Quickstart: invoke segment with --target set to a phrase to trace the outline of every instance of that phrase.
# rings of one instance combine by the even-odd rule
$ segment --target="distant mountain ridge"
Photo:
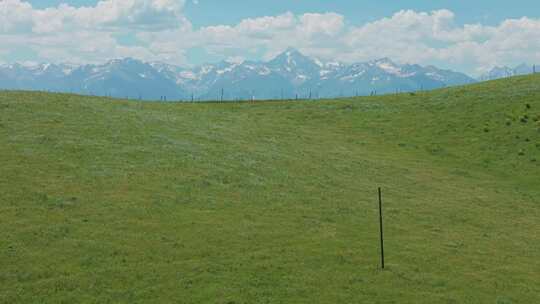
[[[530,74],[534,72],[538,72],[538,66],[533,66],[525,64],[522,64],[512,68],[506,66],[498,67],[494,67],[493,69],[479,77],[479,81],[485,81],[498,79],[515,76],[524,75]]]
[[[189,68],[154,62],[149,63],[129,58],[112,60],[104,64],[96,65],[44,64],[29,66],[18,64],[0,65],[0,89],[42,90],[150,100],[159,100],[165,97],[169,100],[210,100],[261,99],[328,98],[340,96],[368,95],[374,93],[380,94],[433,89],[443,87],[472,83],[476,80],[464,74],[431,66],[426,67],[415,64],[398,64],[387,58],[362,63],[346,64],[335,62],[324,62],[304,55],[295,49],[291,47],[268,62],[252,61],[245,61],[241,63],[222,62]]]

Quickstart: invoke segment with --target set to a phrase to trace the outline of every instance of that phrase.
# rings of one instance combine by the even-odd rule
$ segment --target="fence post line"
[[[379,206],[379,214],[380,234],[380,241],[381,261],[381,268],[383,269],[385,268],[384,249],[383,227],[383,223],[382,206],[382,196],[381,189],[379,186],[378,190]]]

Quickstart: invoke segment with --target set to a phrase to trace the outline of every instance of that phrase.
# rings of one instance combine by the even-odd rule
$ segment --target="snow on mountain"
[[[295,49],[289,48],[285,52],[268,62],[268,67],[275,72],[292,82],[295,86],[299,86],[311,79],[316,78],[320,75],[321,65],[321,61],[317,62],[317,61],[304,55]]]
[[[156,62],[147,63],[129,58],[112,60],[103,64],[78,66],[67,64],[35,64],[29,65],[13,64],[0,66],[0,88],[10,89],[47,90],[109,96],[125,98],[160,99],[164,96],[171,100],[207,99],[225,99],[269,99],[273,98],[322,97],[365,95],[372,92],[387,93],[398,91],[410,91],[469,83],[475,81],[463,74],[437,68],[432,66],[424,67],[419,65],[397,64],[388,58],[384,58],[363,63],[345,64],[336,61],[326,62],[306,56],[297,50],[290,48],[267,62],[249,61],[221,62],[187,68]]]
[[[400,65],[396,64],[393,62],[388,58],[381,58],[383,59],[375,60],[369,64],[373,65],[387,73],[393,75],[397,77],[408,77],[413,75],[415,74],[404,73]]]

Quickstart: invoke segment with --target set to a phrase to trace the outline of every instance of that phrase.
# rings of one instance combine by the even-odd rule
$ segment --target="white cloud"
[[[337,34],[343,29],[344,25],[344,16],[334,13],[328,13],[326,14],[305,14],[300,17],[300,22],[299,31],[307,35],[315,35],[322,34],[330,36],[333,36]]]
[[[92,7],[84,7],[76,8],[66,4],[44,9],[33,9],[30,4],[19,0],[0,0],[0,29],[2,33],[9,33],[24,30],[39,34],[44,33],[49,33],[68,29],[72,31],[80,28],[96,30],[109,30],[124,27],[149,30],[157,30],[181,25],[187,20],[181,15],[181,10],[184,4],[184,0],[102,0]]]
[[[27,31],[31,29],[32,25],[32,16],[33,10],[31,5],[27,3],[16,0],[0,0],[0,33],[17,33],[23,31]]]
[[[344,17],[336,13],[316,14],[305,14],[297,16],[289,12],[280,15],[246,19],[234,26],[222,25],[204,27],[192,33],[199,46],[204,47],[209,53],[222,54],[227,56],[246,55],[246,50],[259,49],[266,50],[264,59],[268,59],[290,46],[305,50],[313,45],[324,46],[337,38],[339,33],[344,29]]]
[[[186,51],[193,48],[204,49],[208,53],[224,58],[249,58],[256,52],[266,60],[290,46],[295,47],[307,54],[325,59],[352,62],[388,57],[401,62],[440,65],[475,74],[495,65],[513,65],[523,62],[540,62],[540,19],[524,18],[506,20],[495,26],[476,24],[457,25],[454,13],[448,10],[439,10],[431,12],[400,11],[391,16],[358,26],[349,26],[342,15],[332,12],[321,14],[309,13],[298,15],[288,12],[279,15],[245,19],[234,25],[217,25],[194,29],[183,14],[184,0],[103,0],[90,7],[75,7],[65,4],[45,9],[35,9],[29,3],[18,0],[0,0],[0,57],[0,61],[8,61],[9,54],[23,47],[30,48],[39,55],[39,61],[58,61],[95,62],[120,57],[130,56],[145,60],[160,60],[177,64],[186,64]],[[118,35],[129,35],[132,43],[128,44],[119,42]]]
[[[342,50],[342,57],[347,61],[385,56],[404,62],[421,63],[446,63],[450,66],[469,72],[477,73],[499,64],[515,64],[523,62],[533,62],[539,59],[538,54],[540,50],[540,20],[527,18],[516,20],[507,20],[496,26],[486,26],[479,24],[456,26],[454,20],[454,14],[447,10],[440,10],[429,13],[409,11],[396,12],[392,17],[379,20],[359,27],[351,28],[342,40],[346,48]]]
[[[256,37],[261,36],[267,37],[267,35],[270,35],[276,32],[293,28],[296,24],[296,20],[294,15],[289,12],[282,15],[276,16],[270,16],[257,18],[253,19],[249,18],[242,21],[234,28],[228,27],[236,31],[240,34],[252,35]],[[210,29],[213,27],[209,27],[206,29]]]
[[[29,3],[18,0],[0,0],[0,52],[4,53],[22,48],[30,48],[40,55],[40,60],[49,61],[96,62],[118,57],[131,56],[147,60],[172,59],[164,54],[156,54],[147,46],[138,45],[124,46],[118,42],[115,36],[135,32],[155,32],[192,26],[182,14],[184,0],[101,0],[94,6],[77,8],[66,4],[44,9],[34,9]],[[177,64],[183,60],[181,49],[178,53]]]

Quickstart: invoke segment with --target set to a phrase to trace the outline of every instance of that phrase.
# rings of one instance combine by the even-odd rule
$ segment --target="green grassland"
[[[540,74],[430,92],[333,100],[187,104],[155,103],[33,92],[0,92],[0,303],[448,303],[540,303]],[[384,190],[386,270],[379,269],[377,186]]]

